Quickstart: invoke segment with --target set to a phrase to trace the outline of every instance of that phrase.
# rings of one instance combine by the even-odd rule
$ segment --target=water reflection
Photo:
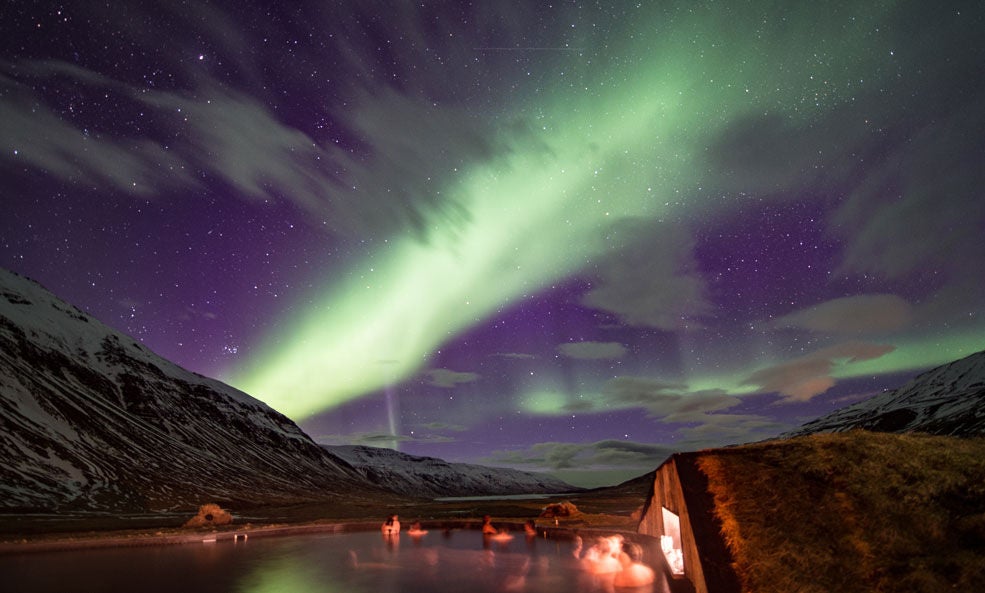
[[[0,569],[6,590],[40,592],[82,591],[205,592],[267,593],[300,591],[388,593],[392,592],[477,593],[617,592],[630,591],[661,593],[669,590],[660,573],[658,581],[627,589],[621,585],[631,584],[628,567],[650,568],[615,549],[616,539],[589,540],[583,554],[575,541],[528,537],[495,540],[476,531],[423,530],[412,538],[407,532],[389,537],[377,532],[259,538],[237,543],[222,541],[216,543],[7,556],[0,556]],[[612,571],[612,558],[620,568]],[[617,579],[621,569],[628,571]],[[658,546],[652,557],[659,557]]]
[[[332,582],[320,578],[315,567],[291,557],[275,557],[262,562],[256,569],[244,577],[236,591],[243,593],[275,593],[308,591],[314,582],[319,582],[320,591],[324,593],[341,593],[346,590],[342,585],[333,586]]]

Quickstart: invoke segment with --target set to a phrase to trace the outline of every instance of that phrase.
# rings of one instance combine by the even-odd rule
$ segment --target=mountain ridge
[[[146,347],[55,297],[38,283],[6,270],[0,271],[0,453],[8,460],[0,469],[0,509],[108,511],[144,511],[196,506],[202,502],[219,501],[243,505],[313,501],[360,492],[380,491],[346,463],[320,448],[292,421],[260,401],[221,382],[187,371],[149,351]]]
[[[505,494],[550,494],[579,491],[580,489],[552,476],[507,468],[492,467],[474,464],[448,462],[439,458],[411,455],[391,449],[356,445],[322,445],[330,452],[346,461],[374,483],[383,484],[396,492],[410,496],[452,497],[457,496],[487,496]]]
[[[922,432],[935,435],[968,437],[985,435],[985,349],[952,362],[923,372],[899,388],[885,391],[872,397],[837,410],[779,436],[785,438],[821,432],[840,432],[853,429],[863,429],[881,432]]]

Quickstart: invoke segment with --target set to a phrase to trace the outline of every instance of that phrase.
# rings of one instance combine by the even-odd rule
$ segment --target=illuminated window
[[[680,517],[666,508],[662,506],[663,524],[663,533],[660,538],[661,542],[661,548],[674,575],[684,575],[684,570],[683,555],[682,551]]]

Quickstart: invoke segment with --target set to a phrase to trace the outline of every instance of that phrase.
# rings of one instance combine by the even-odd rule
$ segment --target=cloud
[[[138,140],[107,137],[76,126],[62,118],[26,85],[6,76],[0,76],[0,117],[3,132],[0,136],[0,155],[11,164],[37,168],[55,177],[90,187],[106,186],[128,194],[145,197],[179,186],[196,186],[197,182],[190,174],[180,157],[151,140]],[[72,72],[81,70],[73,67]]]
[[[569,358],[585,360],[596,360],[617,359],[623,357],[627,351],[626,347],[619,343],[615,342],[600,342],[587,341],[583,342],[575,342],[562,344],[557,347],[558,351],[565,356]]]
[[[680,428],[682,438],[679,442],[679,446],[687,450],[693,450],[754,442],[774,437],[783,432],[794,427],[766,416],[749,414],[705,414],[700,419],[700,424]]]
[[[779,187],[795,184],[803,180],[804,172],[814,170],[820,160],[817,149],[817,137],[811,130],[791,123],[792,119],[776,114],[740,115],[729,123],[721,135],[712,142],[705,156],[713,163],[714,171],[723,178],[721,182],[728,187],[739,188],[746,192],[768,193]]]
[[[455,424],[444,422],[431,422],[419,425],[422,429],[434,431],[438,432],[442,431],[455,432],[464,432],[470,430],[465,425]]]
[[[985,260],[985,246],[981,240],[982,229],[985,224],[985,200],[981,200],[981,189],[985,184],[985,171],[980,165],[983,155],[980,139],[985,126],[985,116],[980,108],[985,91],[980,87],[962,97],[949,97],[927,109],[934,119],[918,129],[896,130],[896,138],[885,142],[880,158],[869,167],[867,175],[857,184],[829,221],[832,230],[845,238],[844,260],[838,272],[867,273],[890,278],[899,278],[933,269],[951,280],[966,274],[980,275],[981,262]]]
[[[743,381],[743,385],[755,385],[764,393],[780,393],[786,402],[803,402],[823,393],[834,385],[833,371],[839,366],[877,358],[895,350],[895,346],[860,342],[848,342],[824,348],[807,355],[771,366],[756,370]]]
[[[120,141],[112,161],[109,140],[86,155],[72,142],[86,124],[51,112],[53,123],[70,134],[31,134],[26,137],[51,142],[60,159],[91,158],[110,165],[145,168],[166,164],[160,183],[142,185],[150,194],[182,175],[181,188],[226,184],[240,191],[239,198],[288,202],[317,216],[315,223],[341,233],[414,231],[421,238],[441,219],[465,223],[467,215],[447,186],[473,163],[493,161],[519,143],[528,148],[538,145],[521,119],[511,119],[493,105],[497,97],[513,105],[516,90],[487,82],[513,63],[485,56],[481,63],[472,59],[465,40],[527,31],[543,40],[544,30],[536,24],[535,9],[491,6],[470,11],[469,18],[433,20],[433,11],[413,6],[388,6],[384,18],[377,3],[332,3],[306,7],[306,20],[295,27],[255,27],[249,11],[229,10],[202,5],[135,7],[124,16],[109,8],[94,6],[90,38],[98,48],[110,37],[142,50],[116,56],[102,72],[78,67],[69,61],[21,61],[2,67],[24,94],[26,107],[57,106],[57,100],[29,88],[66,86],[73,96],[107,96],[103,109],[118,112],[120,103],[133,103],[152,126],[134,126],[134,134],[144,134],[162,154],[127,154],[134,142]],[[400,36],[389,36],[387,68],[381,70],[378,44],[365,32],[367,19],[377,23],[379,35],[388,28],[400,29]],[[331,68],[281,68],[282,48],[290,45],[290,58],[300,64],[331,64]],[[296,35],[303,30],[322,34],[318,44],[297,44]],[[137,66],[154,54],[161,76]],[[476,116],[486,109],[497,112],[496,120]],[[470,107],[470,90],[485,109]],[[6,137],[8,118],[0,106],[0,117]],[[160,53],[162,43],[179,49]]]
[[[392,435],[388,433],[369,433],[351,437],[351,444],[359,444],[373,446],[382,446],[393,443],[413,440],[413,438],[405,435]]]
[[[872,41],[845,30],[841,44],[847,50],[834,59],[842,62],[841,73],[866,73],[865,84],[854,87],[848,101],[821,88],[813,100],[818,108],[809,119],[750,109],[748,116],[738,112],[711,139],[705,152],[709,174],[705,186],[725,195],[746,195],[805,200],[804,187],[812,188],[810,193],[841,196],[824,221],[833,236],[841,239],[841,263],[834,274],[863,275],[880,279],[900,279],[933,271],[936,283],[975,273],[985,260],[985,243],[980,240],[985,218],[983,147],[985,83],[977,75],[983,55],[978,31],[962,24],[963,14],[941,14],[929,24],[919,4],[897,3],[868,13],[867,18],[907,24],[890,32],[877,44],[888,51],[872,52]],[[907,68],[924,74],[918,78],[891,75],[874,60],[905,44]],[[812,30],[800,30],[799,36],[811,38],[831,23],[815,22]],[[765,55],[764,60],[787,60],[788,52]],[[840,84],[827,77],[823,86]],[[796,27],[802,27],[809,21],[798,19]],[[792,43],[787,51],[798,51]]]
[[[833,360],[815,357],[808,357],[797,359],[755,371],[742,383],[748,385],[756,385],[765,392],[779,392],[794,401],[806,401],[832,387],[836,383],[830,375],[834,365]]]
[[[648,377],[620,376],[606,382],[597,396],[568,401],[560,394],[534,394],[546,399],[540,405],[548,413],[600,413],[633,408],[642,409],[666,431],[679,433],[683,438],[675,440],[674,450],[687,450],[755,441],[772,437],[792,427],[764,416],[749,414],[733,414],[724,412],[743,403],[741,398],[717,389],[694,391],[688,390],[686,384],[664,381]],[[559,459],[575,459],[584,454],[581,450],[559,447],[552,450],[553,458],[548,460],[557,465]],[[865,355],[864,349],[859,348],[853,353],[858,356]],[[848,355],[846,349],[836,351],[833,355]]]
[[[608,405],[618,407],[639,407],[645,409],[653,417],[661,418],[666,422],[692,422],[708,413],[730,408],[741,402],[739,398],[720,390],[688,391],[685,384],[671,383],[644,377],[621,376],[609,380],[602,388],[602,399]]]
[[[491,355],[492,356],[510,359],[524,360],[537,359],[536,355],[524,353],[498,352]]]
[[[774,437],[791,426],[767,417],[748,414],[713,414],[693,418],[695,422],[679,429],[682,437],[671,443],[644,443],[626,440],[608,439],[591,443],[545,442],[534,444],[524,449],[494,451],[485,462],[528,467],[535,470],[556,472],[560,476],[570,475],[585,478],[583,472],[602,472],[621,469],[624,478],[635,476],[656,468],[673,453],[752,442]]]
[[[605,382],[598,393],[584,394],[574,397],[562,390],[546,389],[529,391],[520,399],[523,411],[530,414],[552,416],[563,416],[573,413],[595,414],[632,409],[644,409],[648,416],[670,423],[701,422],[703,415],[730,408],[740,403],[741,399],[722,390],[713,389],[697,391],[688,390],[686,384],[669,382],[646,377],[618,376]]]
[[[985,243],[980,239],[985,225],[985,200],[981,199],[985,180],[985,148],[980,141],[985,130],[985,112],[980,108],[985,97],[985,81],[976,75],[983,57],[977,31],[959,24],[956,13],[935,21],[935,27],[919,26],[907,27],[905,35],[912,67],[927,74],[918,81],[898,79],[877,95],[859,103],[858,108],[868,110],[875,105],[880,111],[878,134],[867,134],[852,146],[849,170],[853,173],[847,194],[828,221],[833,235],[843,238],[843,260],[835,274],[855,274],[891,279],[915,278],[934,287],[980,277],[985,255]],[[868,164],[861,170],[855,155],[862,155]],[[904,101],[885,101],[893,95],[906,96]],[[922,17],[906,14],[916,24]]]
[[[693,255],[694,240],[687,230],[678,226],[635,219],[628,219],[614,226],[607,237],[612,247],[611,253],[596,265],[598,281],[581,299],[581,305],[615,314],[624,325],[648,327],[670,330],[693,328],[699,325],[695,318],[707,315],[713,310],[705,295],[706,287]]]
[[[382,432],[367,432],[341,435],[337,434],[330,434],[313,436],[313,440],[319,444],[328,445],[355,445],[382,446],[409,439],[405,437]]]
[[[617,440],[604,440],[593,443],[576,443],[552,442],[536,443],[523,450],[494,451],[489,458],[490,462],[533,466],[544,469],[555,470],[578,468],[589,469],[636,468],[645,471],[656,467],[676,450],[670,446]]]
[[[414,435],[394,435],[384,432],[368,432],[340,435],[335,434],[329,435],[321,435],[312,438],[318,443],[325,445],[360,445],[385,448],[395,448],[398,443],[407,442],[440,443],[455,442],[455,438],[439,435],[428,435],[424,436]]]
[[[68,181],[108,183],[113,189],[142,196],[158,194],[176,187],[202,189],[205,178],[220,181],[237,190],[239,196],[260,201],[285,196],[302,208],[326,218],[327,198],[339,193],[339,182],[333,174],[333,150],[322,148],[300,131],[282,123],[263,105],[252,97],[207,80],[194,92],[147,90],[65,62],[23,62],[18,70],[29,74],[29,80],[53,83],[67,78],[82,87],[96,88],[158,120],[166,133],[156,135],[148,130],[143,139],[115,138],[105,133],[89,133],[86,121],[69,121],[47,108],[43,97],[33,91],[30,85],[7,78],[3,85],[17,90],[0,103],[5,122],[5,148],[20,146],[19,154],[22,159]]]
[[[480,376],[476,373],[468,372],[458,372],[446,369],[438,368],[440,369],[430,369],[424,373],[428,378],[428,384],[434,386],[444,388],[452,388],[459,384],[472,383],[478,380]]]
[[[850,363],[859,362],[878,358],[895,350],[895,346],[855,341],[844,343],[822,348],[812,355],[837,361],[844,361]]]
[[[833,299],[809,308],[796,311],[775,319],[772,325],[779,328],[798,328],[827,333],[846,333],[855,334],[889,332],[907,327],[912,318],[912,308],[908,302],[898,296],[887,294],[865,294]]]
[[[508,123],[497,132],[462,108],[443,107],[387,89],[357,92],[343,112],[323,114],[349,126],[348,132],[362,142],[366,150],[358,153],[318,139],[284,121],[266,102],[201,74],[195,77],[195,88],[176,90],[149,89],[62,61],[24,61],[0,79],[0,117],[4,132],[0,138],[0,158],[19,166],[29,165],[69,182],[145,197],[164,196],[177,190],[232,189],[231,195],[256,203],[288,202],[311,215],[315,225],[339,234],[410,232],[423,239],[435,223],[468,224],[468,212],[442,188],[453,180],[455,172],[476,161],[495,162],[497,155],[509,154],[515,141],[536,145],[525,126],[518,122]],[[60,85],[66,82],[107,95],[107,105],[126,105],[156,126],[140,129],[141,137],[115,137],[79,116],[72,120],[55,111],[34,87]]]

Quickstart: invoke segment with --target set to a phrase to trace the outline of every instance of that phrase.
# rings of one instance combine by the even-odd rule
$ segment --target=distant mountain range
[[[328,451],[346,461],[370,481],[404,495],[434,497],[493,495],[528,493],[553,493],[572,492],[580,489],[550,476],[505,468],[497,468],[461,463],[452,463],[432,457],[413,456],[390,449],[355,445],[351,446],[324,446]]]
[[[557,482],[531,474],[526,482],[511,470],[469,468],[461,475],[454,464],[405,456],[381,454],[379,469],[373,469],[367,454],[356,456],[358,468],[313,441],[295,423],[258,400],[227,385],[180,368],[58,298],[33,281],[0,268],[0,458],[0,512],[138,512],[193,508],[210,501],[235,507],[390,497],[396,492],[417,496],[458,495],[465,490],[477,494],[503,493],[505,483],[517,493],[562,488]],[[414,470],[399,470],[399,463],[413,464]],[[438,474],[430,475],[424,467],[433,467]]]
[[[985,350],[923,373],[898,389],[887,391],[868,399],[838,410],[781,436],[788,437],[823,432],[839,432],[858,428],[880,432],[921,432],[931,434],[969,437],[985,435]]]

